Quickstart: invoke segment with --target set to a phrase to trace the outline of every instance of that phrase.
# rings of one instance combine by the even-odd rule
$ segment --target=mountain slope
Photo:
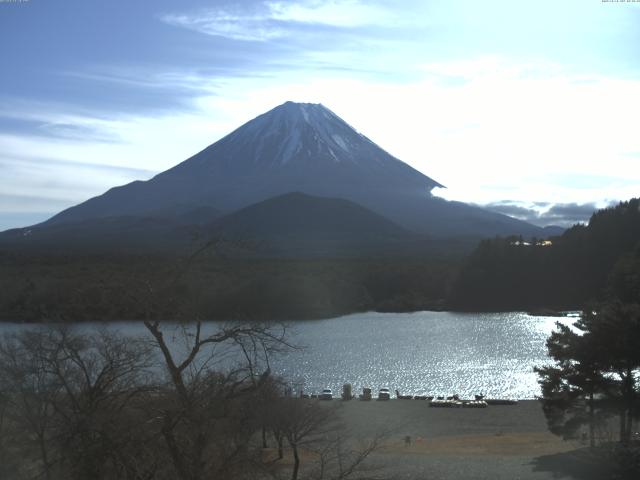
[[[206,231],[206,237],[256,241],[260,252],[284,255],[323,256],[355,255],[390,252],[397,250],[404,251],[408,248],[417,249],[427,240],[395,224],[383,217],[350,201],[341,199],[317,197],[295,192],[269,199],[239,210],[213,223]]]
[[[171,219],[139,216],[116,216],[42,225],[26,229],[16,229],[0,234],[0,247],[29,251],[68,253],[118,252],[123,253],[193,251],[210,241],[222,241],[227,252],[236,255],[262,256],[315,257],[359,256],[373,254],[405,254],[409,252],[422,252],[429,246],[428,239],[405,229],[377,214],[348,200],[310,196],[296,192],[275,197],[241,209],[221,218],[214,212],[201,209]]]
[[[91,218],[65,223],[43,224],[32,227],[10,230],[0,233],[0,249],[56,253],[92,253],[96,252],[111,253],[119,252],[138,253],[179,250],[184,249],[198,237],[198,229],[197,225],[183,223],[174,219],[133,216],[111,216],[113,217]]]
[[[288,102],[252,120],[225,137],[189,159],[147,181],[138,181],[116,188],[60,213],[44,223],[50,225],[111,216],[148,216],[161,217],[180,208],[214,208],[227,213],[278,195],[296,191],[318,196],[348,199],[374,211],[403,226],[418,232],[441,236],[463,235],[478,236],[505,234],[542,235],[542,229],[512,218],[458,202],[450,202],[431,196],[430,191],[441,184],[387,153],[322,105]]]
[[[215,222],[214,230],[237,236],[249,233],[254,236],[262,237],[277,235],[318,235],[339,233],[344,235],[403,236],[412,234],[383,217],[347,200],[331,198],[316,197],[298,192],[293,192],[269,199],[237,211]]]
[[[343,197],[344,193],[351,191],[395,191],[399,193],[409,190],[425,193],[439,184],[388,154],[321,105],[299,104],[288,102],[254,119],[191,158],[145,182],[139,181],[111,189],[106,193],[56,215],[47,223],[55,223],[95,217],[128,214],[144,214],[171,209],[177,202],[194,206],[209,205],[229,212],[282,193],[298,191],[325,196]]]

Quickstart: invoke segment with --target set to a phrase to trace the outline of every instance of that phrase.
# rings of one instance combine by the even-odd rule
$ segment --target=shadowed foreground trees
[[[5,453],[10,455],[4,468],[15,468],[14,478],[30,478],[40,475],[47,479],[58,478],[58,473],[64,471],[69,478],[102,478],[110,474],[116,475],[127,470],[131,461],[130,454],[138,450],[138,418],[134,408],[151,387],[144,377],[150,361],[150,350],[136,339],[117,336],[101,331],[92,336],[76,335],[65,329],[39,329],[26,331],[6,337],[0,345],[0,384],[6,403],[4,429],[3,433]]]
[[[181,352],[173,351],[160,321],[144,321],[161,352],[168,380],[163,387],[166,401],[157,413],[161,437],[178,478],[185,480],[236,475],[258,463],[260,458],[259,446],[250,441],[261,425],[256,402],[270,375],[269,356],[287,346],[283,330],[259,325],[230,325],[205,334],[201,323],[197,322],[181,332],[184,345]],[[219,347],[232,349],[240,355],[237,360],[233,359],[230,366],[223,371],[210,369],[220,359]]]
[[[379,431],[372,437],[365,441],[352,438],[340,417],[340,408],[316,399],[311,400],[289,397],[283,397],[268,407],[267,424],[278,447],[278,458],[282,458],[283,444],[289,447],[293,461],[290,479],[295,480],[302,478],[313,480],[338,480],[350,478],[367,479],[380,478],[378,468],[365,465],[365,460],[382,445],[383,441],[389,436],[390,431]],[[313,459],[301,475],[302,455]]]
[[[584,424],[590,428],[590,444],[594,446],[594,429],[607,418],[617,414],[620,420],[619,440],[624,443],[631,441],[633,420],[638,416],[638,393],[637,378],[640,368],[640,309],[620,304],[610,304],[586,315],[571,328],[558,323],[558,330],[552,334],[547,343],[550,356],[556,361],[556,365],[535,368],[539,375],[543,394],[543,406],[551,431],[572,439]]]
[[[537,368],[543,392],[543,404],[552,429],[566,436],[571,436],[583,424],[590,424],[592,433],[597,412],[603,415],[617,414],[620,418],[619,440],[627,444],[631,438],[633,420],[638,414],[638,390],[637,377],[640,372],[640,264],[640,247],[634,253],[622,257],[615,266],[609,278],[607,289],[607,299],[586,309],[579,320],[571,328],[559,323],[547,342],[549,354],[555,361],[556,365]],[[585,416],[585,400],[589,414]]]
[[[218,243],[212,241],[176,267],[166,267],[167,274],[149,279],[142,275],[120,286],[117,305],[135,305],[147,334],[138,338],[84,327],[27,328],[0,341],[0,405],[2,436],[0,457],[10,460],[0,466],[9,478],[165,480],[198,480],[214,478],[273,478],[288,474],[287,467],[263,459],[263,435],[269,426],[281,441],[286,438],[294,453],[293,479],[301,468],[300,449],[305,441],[325,450],[336,444],[335,436],[325,435],[331,412],[316,402],[281,397],[277,392],[282,390],[271,376],[270,357],[290,349],[284,325],[241,322],[205,323],[199,321],[199,305],[181,295],[180,283],[205,254],[217,255]],[[337,461],[321,463],[325,467],[317,478],[344,478],[353,475],[371,450],[368,446],[360,456],[341,448]],[[78,311],[85,311],[93,302],[79,295]],[[165,318],[194,318],[193,322],[165,322]],[[292,425],[306,425],[303,433],[293,434]],[[287,415],[265,416],[287,410]],[[311,412],[315,422],[306,423]],[[310,458],[314,461],[325,458],[317,455]]]
[[[282,328],[236,323],[215,328],[210,324],[166,324],[150,321],[145,324],[152,336],[135,338],[105,331],[43,327],[5,336],[0,345],[0,478],[25,479],[171,479],[194,480],[213,478],[297,478],[303,470],[305,478],[340,479],[354,476],[361,472],[363,462],[379,443],[378,438],[359,446],[347,438],[334,409],[317,401],[281,397],[282,384],[270,375],[269,356],[289,347]],[[264,456],[261,432],[266,426],[265,432],[279,432],[284,458],[272,460]],[[271,444],[271,434],[264,437]]]
[[[634,439],[634,421],[638,418],[640,411],[638,403],[638,377],[640,371],[640,279],[637,274],[640,270],[640,248],[634,254],[623,257],[614,268],[609,280],[606,300],[588,308],[577,322],[571,327],[559,323],[547,342],[549,354],[555,361],[555,365],[537,368],[543,393],[542,404],[551,431],[566,438],[574,438],[585,425],[588,429],[591,448],[596,446],[598,438],[601,442],[611,440],[596,434],[599,429],[609,427],[608,419],[618,416],[618,441],[625,447],[617,452],[625,452],[619,459],[631,475],[640,474],[640,450]]]
[[[593,311],[587,313],[571,328],[558,324],[558,330],[552,334],[547,343],[550,356],[556,361],[555,365],[537,368],[543,395],[541,400],[550,431],[566,439],[588,437],[590,447],[597,450],[603,461],[613,465],[618,478],[636,479],[640,473],[640,447],[633,426],[638,417],[639,410],[637,377],[640,372],[640,309],[637,304],[624,304],[617,301],[597,306]]]

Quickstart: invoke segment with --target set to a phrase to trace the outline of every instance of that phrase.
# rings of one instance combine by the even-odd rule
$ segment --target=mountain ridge
[[[43,223],[55,223],[86,218],[127,214],[144,214],[153,210],[171,209],[176,201],[187,202],[194,206],[212,206],[227,213],[280,194],[295,191],[326,197],[347,198],[360,204],[368,192],[384,190],[400,193],[410,190],[426,194],[433,188],[441,185],[381,149],[322,105],[287,102],[251,120],[193,156],[147,181],[136,181],[109,190],[103,194],[57,214]],[[350,189],[355,195],[345,195]]]

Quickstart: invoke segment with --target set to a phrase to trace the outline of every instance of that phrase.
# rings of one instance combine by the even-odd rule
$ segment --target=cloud
[[[277,25],[273,20],[265,16],[236,15],[220,10],[195,15],[179,14],[167,14],[162,16],[162,20],[168,24],[185,28],[209,35],[224,37],[234,40],[263,42],[284,36],[284,30]]]
[[[118,137],[110,135],[101,129],[85,125],[80,125],[72,123],[45,123],[37,126],[35,130],[35,134],[42,134],[55,137],[103,143],[110,142],[114,142],[118,141]]]
[[[539,219],[539,213],[537,210],[512,203],[497,202],[484,205],[478,205],[486,209],[535,224]]]
[[[160,90],[183,93],[200,94],[208,92],[211,81],[211,75],[202,75],[193,69],[169,70],[154,68],[146,66],[123,64],[125,65],[104,65],[88,67],[79,71],[68,71],[61,73],[67,77],[73,77],[96,82],[116,84],[129,88]],[[225,74],[229,71],[209,67],[205,70],[221,71]]]
[[[82,142],[105,143],[116,142],[120,140],[117,136],[109,133],[106,129],[94,126],[80,124],[75,122],[55,121],[18,119],[9,119],[0,115],[0,131],[6,134],[14,134],[24,136],[47,137],[55,139],[68,139]]]
[[[12,134],[24,136],[39,136],[73,140],[85,142],[103,143],[116,142],[121,140],[119,136],[111,127],[114,123],[114,119],[107,116],[102,112],[92,112],[77,106],[55,102],[26,101],[9,98],[3,98],[0,108],[0,133],[5,134]]]
[[[13,212],[55,212],[78,203],[98,194],[113,186],[127,183],[136,178],[144,178],[139,170],[106,165],[68,161],[43,156],[36,158],[0,158],[0,167],[3,172],[0,182],[0,211],[4,213]]]
[[[134,176],[138,178],[150,177],[157,172],[147,169],[109,164],[103,163],[71,161],[52,157],[45,157],[41,156],[35,157],[14,155],[10,158],[0,158],[0,165],[4,168],[14,168],[37,167],[45,164],[47,168],[56,169],[71,168],[76,171],[83,170],[90,170],[95,172],[105,174],[113,174],[127,176]]]
[[[587,204],[568,203],[564,204],[555,204],[540,216],[545,219],[545,221],[555,224],[565,225],[570,222],[573,223],[584,222],[588,221],[592,214],[597,210],[597,206],[593,203]]]
[[[598,206],[596,203],[567,203],[551,204],[547,202],[533,202],[529,205],[518,202],[508,201],[495,202],[479,206],[492,211],[506,215],[540,226],[548,226],[552,225],[564,227],[569,227],[577,223],[586,223],[590,219],[592,214],[598,209],[613,205],[615,202],[608,202],[607,204]]]
[[[391,10],[385,9],[378,5],[374,5],[373,2],[364,2],[356,0],[329,0],[331,1],[283,2],[266,2],[273,18],[280,21],[302,23],[317,25],[327,25],[345,28],[350,28],[375,25],[388,25],[399,21],[398,16]]]
[[[293,36],[301,32],[318,33],[318,27],[328,27],[336,29],[351,29],[379,25],[389,26],[399,21],[398,16],[392,11],[376,5],[355,0],[334,0],[330,1],[317,1],[295,2],[269,1],[241,7],[239,3],[219,8],[202,10],[195,13],[168,13],[160,16],[161,20],[167,24],[185,28],[209,35],[229,38],[233,40],[256,42],[264,42]]]
[[[0,178],[0,231],[10,228],[26,226],[43,221],[60,211],[101,193],[111,187],[129,182],[133,180],[152,176],[153,172],[142,169],[87,162],[71,161],[43,156],[30,158],[26,156],[20,158],[0,156],[0,170],[4,173]]]

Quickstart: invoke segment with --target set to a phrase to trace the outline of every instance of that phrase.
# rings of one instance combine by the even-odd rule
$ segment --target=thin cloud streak
[[[70,197],[66,199],[40,195],[35,194],[31,195],[5,194],[0,194],[0,203],[4,206],[0,211],[0,215],[7,215],[11,213],[33,213],[46,215],[48,213],[43,213],[43,207],[46,207],[46,211],[50,212],[65,208],[73,201]]]
[[[48,157],[40,157],[18,156],[14,155],[9,158],[0,158],[0,167],[7,168],[36,167],[44,164],[49,168],[56,168],[60,167],[64,168],[83,169],[92,170],[97,172],[118,174],[125,176],[134,176],[138,178],[147,178],[159,172],[146,169],[108,164],[103,164],[91,162],[80,162]]]
[[[207,35],[223,37],[235,40],[254,42],[266,42],[291,37],[302,32],[313,34],[320,27],[331,27],[344,30],[363,27],[380,26],[387,27],[401,23],[395,10],[357,1],[333,1],[325,2],[312,1],[291,3],[283,2],[265,2],[247,6],[236,5],[198,11],[194,13],[169,13],[161,15],[160,19],[167,24],[193,30]]]

